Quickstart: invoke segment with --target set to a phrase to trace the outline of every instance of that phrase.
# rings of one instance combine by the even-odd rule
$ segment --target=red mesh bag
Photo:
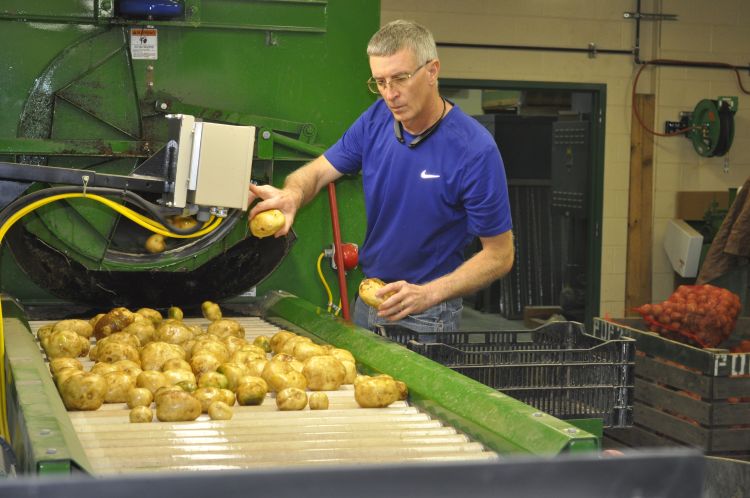
[[[645,304],[635,309],[649,325],[650,330],[670,339],[705,348],[714,348],[727,339],[734,329],[741,307],[739,296],[726,289],[707,284],[691,286],[682,285],[664,302],[657,304]]]

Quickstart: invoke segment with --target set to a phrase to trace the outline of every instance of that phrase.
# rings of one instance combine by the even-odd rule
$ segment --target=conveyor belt
[[[95,412],[68,412],[72,424],[95,474],[105,474],[173,470],[206,470],[239,469],[320,464],[366,464],[414,461],[473,461],[498,459],[498,454],[486,450],[482,444],[470,441],[465,435],[405,402],[398,402],[385,409],[365,409],[358,407],[353,395],[353,386],[347,385],[336,391],[329,391],[330,408],[323,411],[278,412],[271,392],[261,406],[234,406],[234,417],[228,421],[212,421],[205,413],[194,422],[137,424],[129,423],[127,406],[123,403],[107,404]],[[272,336],[279,328],[257,317],[235,318],[246,328],[246,339],[252,342],[259,335]],[[54,322],[37,321],[28,323],[34,333],[42,326]],[[185,323],[207,325],[204,319],[186,319]],[[94,362],[82,361],[87,371]]]

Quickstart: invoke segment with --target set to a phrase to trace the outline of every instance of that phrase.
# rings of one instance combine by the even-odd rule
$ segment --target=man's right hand
[[[261,186],[250,184],[249,189],[249,198],[250,204],[257,199],[261,199],[250,211],[248,219],[253,219],[258,213],[273,209],[278,209],[283,213],[286,219],[285,225],[275,233],[274,237],[280,237],[286,235],[291,228],[297,211],[301,204],[300,194],[291,189],[279,189],[270,185],[263,185]]]

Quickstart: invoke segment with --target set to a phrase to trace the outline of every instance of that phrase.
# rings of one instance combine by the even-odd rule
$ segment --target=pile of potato
[[[121,306],[87,320],[69,319],[38,329],[38,338],[50,361],[50,369],[66,408],[70,410],[96,410],[104,403],[128,403],[131,422],[151,422],[154,416],[161,421],[190,421],[207,412],[212,419],[231,419],[235,402],[243,406],[263,404],[268,392],[274,392],[278,410],[323,409],[328,409],[328,399],[324,391],[338,390],[343,384],[354,384],[356,403],[365,408],[385,407],[407,395],[406,384],[385,375],[370,377],[357,375],[354,357],[349,351],[315,343],[309,338],[282,330],[271,337],[259,336],[251,343],[245,339],[245,330],[238,321],[224,318],[218,304],[207,301],[202,304],[203,316],[210,322],[206,328],[184,324],[182,311],[176,307],[169,308],[167,319],[150,307],[133,312]],[[78,357],[87,356],[96,363],[86,372]],[[90,341],[92,335],[96,340],[94,347]]]

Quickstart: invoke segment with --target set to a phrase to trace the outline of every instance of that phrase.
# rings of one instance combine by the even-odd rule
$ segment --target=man
[[[250,218],[267,209],[279,209],[286,215],[286,224],[276,235],[281,236],[289,232],[298,209],[313,198],[323,187],[344,175],[362,173],[367,219],[367,232],[360,253],[360,266],[367,277],[377,277],[388,283],[379,293],[381,297],[393,292],[376,311],[357,298],[354,314],[355,323],[370,330],[377,323],[397,321],[402,325],[421,332],[457,331],[462,308],[461,297],[479,290],[507,273],[512,266],[514,253],[506,180],[502,160],[493,138],[477,121],[440,96],[438,89],[439,60],[434,39],[426,28],[413,22],[398,20],[383,26],[370,40],[367,50],[372,74],[367,86],[382,97],[361,115],[340,140],[321,156],[288,176],[282,189],[267,186],[251,186],[251,198],[264,199],[251,210]],[[463,251],[475,236],[480,238],[482,249],[464,263]]]

